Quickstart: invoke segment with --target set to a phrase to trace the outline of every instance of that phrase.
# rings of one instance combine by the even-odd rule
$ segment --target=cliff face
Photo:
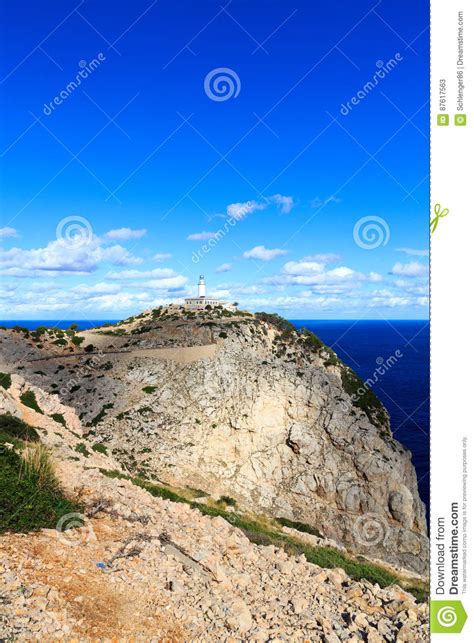
[[[422,573],[427,571],[428,551],[424,508],[418,493],[416,476],[409,452],[391,436],[387,412],[370,392],[360,398],[350,397],[358,383],[353,373],[313,336],[298,334],[288,328],[275,326],[271,319],[241,318],[185,318],[182,313],[171,317],[162,313],[159,325],[153,316],[105,332],[85,332],[86,341],[105,350],[125,351],[101,356],[100,362],[91,368],[89,356],[66,356],[59,371],[57,359],[27,364],[32,376],[55,386],[62,401],[74,406],[87,427],[86,432],[103,443],[128,469],[172,484],[204,490],[214,496],[225,495],[234,498],[244,509],[306,523],[350,550]]]

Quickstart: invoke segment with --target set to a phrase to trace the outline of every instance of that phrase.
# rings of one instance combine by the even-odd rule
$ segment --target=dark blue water
[[[297,328],[305,327],[314,332],[327,344],[364,380],[372,377],[382,358],[384,362],[399,351],[402,355],[372,387],[390,413],[392,430],[395,437],[411,451],[418,477],[421,498],[428,506],[429,495],[429,324],[425,321],[329,321],[299,320],[293,322]],[[106,323],[112,323],[117,320],[63,320],[59,321],[43,320],[1,321],[0,323],[8,327],[19,325],[31,330],[40,325],[51,327],[68,328],[73,321],[83,330]]]
[[[374,372],[383,358],[384,362],[398,350],[402,355],[379,379],[372,387],[391,415],[391,427],[395,438],[411,451],[419,482],[420,496],[428,508],[429,498],[429,322],[425,321],[333,321],[292,321],[296,327],[300,328],[304,326],[315,333],[339,355],[364,381],[369,378],[374,379]]]
[[[77,324],[80,330],[85,330],[99,326],[106,323],[114,323],[118,321],[117,318],[113,320],[36,320],[6,320],[4,321],[0,320],[0,324],[8,328],[16,326],[20,326],[29,330],[33,330],[40,326],[45,326],[51,328],[56,327],[62,329],[68,329],[72,323]]]

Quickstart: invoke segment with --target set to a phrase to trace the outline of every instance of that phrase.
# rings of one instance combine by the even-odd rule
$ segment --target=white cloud
[[[68,289],[68,294],[78,295],[83,296],[94,296],[108,294],[114,294],[120,292],[121,286],[118,284],[110,284],[102,282],[91,286],[92,285],[81,284],[72,288]]]
[[[174,291],[181,290],[187,283],[188,279],[181,275],[177,275],[172,277],[155,279],[147,280],[141,283],[134,284],[138,287],[139,286],[161,291]]]
[[[244,218],[250,214],[258,210],[262,210],[266,208],[266,204],[262,203],[253,200],[242,203],[234,203],[227,206],[227,215],[232,218],[239,220]]]
[[[43,248],[25,250],[15,247],[5,251],[0,249],[0,272],[7,275],[20,277],[37,276],[43,274],[54,276],[61,274],[84,274],[94,272],[103,262],[121,266],[131,265],[141,263],[142,260],[130,254],[128,250],[119,245],[104,247],[97,237],[93,237],[89,242],[77,247],[69,246],[62,240],[51,241]]]
[[[334,195],[331,195],[325,199],[321,199],[320,197],[316,197],[310,202],[310,206],[313,208],[321,208],[321,207],[326,205],[331,202],[338,203],[342,200]]]
[[[335,291],[342,292],[343,288],[348,289],[352,288],[356,285],[364,282],[371,283],[379,282],[383,280],[382,276],[376,272],[362,273],[356,271],[348,267],[343,266],[327,270],[325,262],[308,261],[307,258],[299,261],[292,261],[285,263],[280,274],[264,279],[265,283],[270,283],[274,285],[289,286],[295,285],[312,286],[320,292],[331,292]]]
[[[228,217],[238,220],[241,220],[256,211],[267,209],[269,203],[275,203],[283,214],[287,214],[292,210],[295,205],[293,197],[279,194],[271,195],[265,202],[259,202],[255,200],[251,200],[246,202],[237,202],[228,205],[226,210]]]
[[[304,261],[313,261],[320,262],[325,264],[334,263],[341,260],[341,256],[334,253],[321,253],[313,255],[304,257]]]
[[[167,253],[158,253],[154,255],[153,259],[157,262],[162,262],[171,259],[172,255],[173,254]]]
[[[146,229],[133,229],[126,227],[117,229],[111,230],[104,235],[104,238],[108,240],[113,240],[124,241],[134,239],[139,239],[146,235],[147,231]]]
[[[199,233],[193,233],[187,236],[187,240],[198,241],[203,241],[208,240],[215,237],[217,233],[215,232],[205,231],[203,231]]]
[[[9,227],[4,227],[0,228],[0,238],[11,238],[18,237],[18,234],[15,228]]]
[[[296,294],[284,294],[265,297],[251,297],[241,296],[237,297],[241,307],[253,310],[262,309],[266,310],[299,311],[319,311],[358,314],[367,309],[404,309],[408,307],[413,308],[426,308],[428,301],[428,297],[402,296],[396,295],[387,290],[382,290],[374,292],[365,292],[352,290],[340,292],[315,293],[309,290],[302,291]]]
[[[293,197],[289,196],[285,196],[280,194],[276,194],[272,196],[271,195],[270,200],[275,203],[280,207],[280,211],[284,214],[289,214],[295,205]]]
[[[308,275],[319,274],[324,271],[325,266],[326,265],[322,262],[302,260],[300,261],[292,261],[285,263],[282,269],[282,273],[293,275]]]
[[[427,295],[429,294],[429,288],[428,281],[425,279],[420,280],[406,279],[398,279],[394,281],[394,286],[398,289],[412,294]]]
[[[429,256],[429,249],[415,249],[403,247],[399,248],[396,248],[396,251],[405,253],[405,254],[413,256]]]
[[[217,267],[215,271],[217,273],[222,273],[230,271],[232,269],[232,265],[228,263],[224,263]]]
[[[109,272],[105,277],[111,280],[129,282],[134,282],[129,284],[131,287],[153,289],[161,292],[166,291],[176,291],[182,289],[188,282],[187,278],[177,273],[173,270],[168,268],[158,268],[151,270],[127,270],[116,272]]]
[[[109,279],[118,280],[126,280],[147,278],[162,279],[172,277],[174,277],[178,274],[173,270],[169,268],[156,268],[151,270],[125,270],[117,272],[110,272],[105,276]]]
[[[243,253],[243,257],[247,259],[256,259],[264,261],[269,261],[274,259],[280,256],[286,255],[289,251],[276,248],[277,249],[267,249],[263,245],[259,246],[256,246],[252,249]]]
[[[416,277],[420,277],[424,276],[428,274],[428,265],[414,261],[409,263],[405,263],[397,262],[392,268],[390,272],[392,274],[398,276],[411,278]]]

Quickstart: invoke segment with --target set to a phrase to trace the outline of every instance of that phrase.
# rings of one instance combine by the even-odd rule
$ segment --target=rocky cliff
[[[231,314],[220,310],[186,313],[178,306],[153,310],[118,324],[82,333],[72,332],[59,338],[49,331],[26,336],[25,331],[2,331],[4,369],[19,369],[31,382],[57,395],[58,399],[76,409],[88,437],[103,444],[128,470],[172,484],[200,489],[216,497],[229,496],[245,509],[309,525],[347,550],[425,574],[428,557],[424,506],[420,500],[410,453],[391,436],[388,413],[374,395],[338,357],[311,333],[297,333],[288,323],[272,315]]]

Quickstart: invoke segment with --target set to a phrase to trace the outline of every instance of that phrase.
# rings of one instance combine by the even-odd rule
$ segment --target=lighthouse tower
[[[233,312],[236,310],[236,306],[225,301],[210,297],[206,297],[206,287],[204,275],[200,275],[198,283],[198,296],[196,297],[185,298],[184,310],[189,311],[208,311],[216,307]]]
[[[201,298],[205,298],[206,294],[206,289],[205,280],[203,275],[200,275],[198,285],[198,297]]]

